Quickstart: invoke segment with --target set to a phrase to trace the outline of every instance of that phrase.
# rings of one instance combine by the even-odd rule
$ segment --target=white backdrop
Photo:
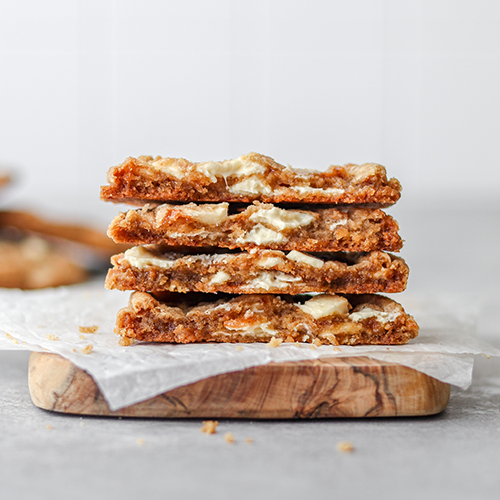
[[[426,200],[444,196],[471,201],[494,200],[500,191],[499,149],[500,127],[500,2],[493,0],[308,0],[255,0],[250,2],[223,0],[120,1],[116,0],[0,0],[0,167],[18,172],[18,185],[2,196],[3,205],[33,206],[46,213],[58,212],[61,217],[90,217],[105,224],[118,209],[100,202],[97,195],[108,167],[138,154],[182,156],[196,161],[231,158],[250,151],[262,152],[292,166],[319,168],[346,162],[380,162],[402,182],[406,200]]]

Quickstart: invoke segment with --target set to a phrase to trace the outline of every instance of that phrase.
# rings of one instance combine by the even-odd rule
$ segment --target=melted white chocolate
[[[292,250],[287,254],[287,258],[292,261],[299,263],[308,265],[319,269],[324,266],[324,261],[320,259],[311,256],[298,251]]]
[[[314,216],[310,213],[293,210],[286,210],[275,207],[270,208],[260,208],[249,217],[249,219],[255,222],[262,223],[269,225],[275,229],[280,231],[286,229],[292,229],[303,226],[307,226],[314,220]]]
[[[136,246],[125,251],[124,256],[125,260],[129,262],[130,265],[139,269],[142,269],[149,266],[154,266],[164,268],[171,268],[176,261],[168,258],[168,256],[159,257],[142,246]]]
[[[401,313],[398,311],[392,311],[388,312],[376,310],[371,308],[367,306],[360,310],[352,313],[349,316],[349,320],[358,322],[368,318],[374,317],[381,323],[385,323],[394,321]]]
[[[344,316],[348,314],[349,308],[349,303],[345,298],[334,295],[318,295],[307,301],[303,304],[298,304],[298,306],[301,310],[317,319],[330,316]]]

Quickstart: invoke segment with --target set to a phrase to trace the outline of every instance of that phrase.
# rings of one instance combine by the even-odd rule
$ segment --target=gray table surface
[[[272,498],[422,498],[431,499],[500,498],[500,360],[477,357],[472,386],[466,391],[453,388],[449,407],[439,416],[421,418],[332,420],[318,421],[221,421],[217,435],[207,435],[200,432],[201,420],[115,419],[58,415],[38,409],[31,402],[27,385],[28,352],[0,352],[0,498],[80,499],[123,498],[235,499]],[[500,348],[500,329],[497,321],[500,297],[498,259],[500,210],[496,207],[443,207],[439,210],[410,208],[396,210],[392,210],[408,243],[403,254],[412,270],[409,286],[413,293],[444,293],[476,296],[481,307],[478,328],[479,337]],[[349,440],[354,447],[353,453],[341,453],[336,448],[337,442]],[[223,438],[225,431],[233,432],[235,444],[228,444]],[[247,437],[254,439],[252,445],[245,442]]]

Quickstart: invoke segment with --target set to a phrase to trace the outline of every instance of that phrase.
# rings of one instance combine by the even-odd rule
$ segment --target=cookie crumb
[[[76,348],[72,348],[72,352],[76,353],[77,352]]]
[[[92,334],[97,332],[99,328],[98,326],[94,325],[92,326],[79,326],[79,332],[82,333]]]
[[[243,351],[243,347],[241,346],[237,346],[236,345],[235,350],[239,351]]]
[[[342,352],[342,350],[338,347],[334,347],[333,350],[334,351],[338,352]]]
[[[233,444],[235,441],[233,434],[230,432],[226,432],[224,436],[225,441],[228,443]]]
[[[60,339],[59,337],[53,334],[47,334],[46,336],[47,340],[54,341],[59,341]]]
[[[245,440],[245,441],[247,444],[251,444],[253,443],[253,439],[251,437],[247,437]]]
[[[290,343],[294,343],[295,341],[293,337],[289,335],[289,336],[286,337],[285,342]]]
[[[313,344],[317,346],[318,347],[322,345],[321,341],[319,339],[315,339],[313,342]]]
[[[214,421],[208,420],[210,421],[203,421],[203,424],[200,430],[202,432],[208,434],[214,434],[216,433],[216,429],[218,425],[218,421]]]
[[[53,428],[53,426],[49,424],[47,424],[46,427],[47,430],[52,430]]]
[[[266,344],[270,347],[276,347],[280,346],[283,341],[282,339],[278,339],[273,336],[269,342]]]
[[[143,446],[145,444],[145,440],[143,438],[139,438],[137,439],[137,443],[139,446]]]
[[[86,338],[85,335],[80,335],[79,338],[83,340],[87,339]]]
[[[311,349],[316,349],[316,345],[314,344],[310,344],[309,347]]]
[[[93,349],[93,345],[90,344],[85,347],[80,349],[80,351],[84,354],[90,354]]]
[[[118,344],[121,346],[129,346],[133,344],[135,340],[129,337],[120,337]]]
[[[349,453],[353,451],[355,449],[354,448],[351,442],[347,441],[341,441],[343,442],[339,442],[336,446],[337,450],[344,453]]]

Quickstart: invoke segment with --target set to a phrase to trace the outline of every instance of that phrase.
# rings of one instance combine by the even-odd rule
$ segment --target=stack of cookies
[[[406,287],[408,268],[403,259],[386,252],[398,252],[402,246],[397,223],[379,208],[396,203],[402,188],[396,179],[387,179],[384,167],[376,164],[333,166],[324,172],[293,169],[260,154],[252,153],[233,160],[194,163],[183,159],[142,157],[129,159],[108,171],[108,185],[101,188],[101,198],[107,201],[129,203],[139,207],[117,215],[109,227],[108,234],[116,243],[135,245],[125,252],[114,256],[106,280],[107,289],[133,290],[128,306],[118,312],[115,329],[122,345],[130,345],[134,340],[179,343],[202,342],[309,342],[317,345],[396,344],[406,343],[418,334],[418,325],[398,303],[377,293],[402,292]]]

